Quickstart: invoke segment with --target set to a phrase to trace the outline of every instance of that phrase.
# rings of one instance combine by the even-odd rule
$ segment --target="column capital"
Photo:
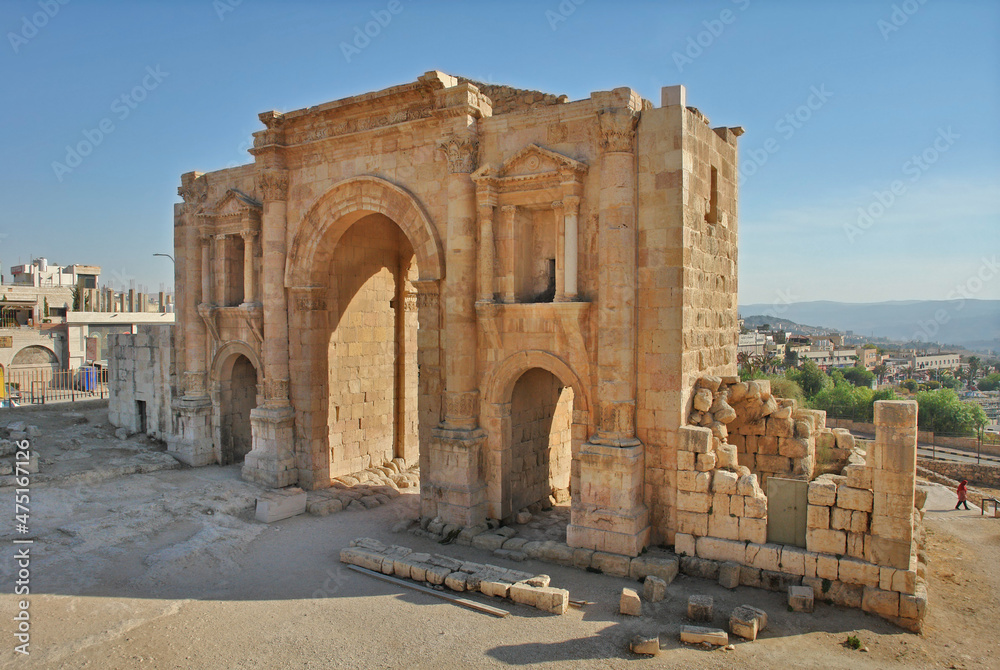
[[[597,111],[601,139],[601,151],[607,153],[624,152],[631,153],[634,147],[635,133],[639,117],[637,112],[629,108],[608,108]]]
[[[245,229],[240,231],[240,236],[245,240],[251,239],[255,237],[259,233],[255,230],[249,229]]]
[[[501,212],[508,216],[512,216],[516,212],[518,208],[516,205],[504,205],[500,207]]]
[[[579,207],[581,201],[581,197],[576,195],[567,195],[562,198],[563,203],[567,209],[573,211],[577,211]]]
[[[289,182],[288,170],[281,168],[266,168],[258,172],[257,179],[257,184],[258,188],[263,194],[265,201],[286,201],[288,196]]]
[[[448,170],[450,174],[471,174],[477,167],[478,141],[475,137],[454,135],[438,144],[438,149],[445,153],[448,163]]]
[[[564,202],[561,200],[556,200],[551,203],[551,208],[554,210],[562,210],[564,207]]]

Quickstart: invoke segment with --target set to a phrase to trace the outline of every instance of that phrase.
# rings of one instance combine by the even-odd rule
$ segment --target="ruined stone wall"
[[[544,501],[556,490],[565,490],[569,488],[571,457],[572,388],[563,389],[563,385],[552,373],[536,368],[523,374],[515,385],[511,402],[511,419],[512,445],[510,482],[513,510],[519,510],[540,501]]]
[[[171,358],[175,329],[174,325],[139,325],[136,334],[109,335],[107,340],[109,404],[109,420],[112,425],[125,429],[130,433],[138,433],[145,420],[147,435],[164,440],[173,433],[171,406],[171,380],[172,371]],[[140,414],[140,402],[145,403],[145,419]]]
[[[383,217],[369,217],[352,226],[342,238],[335,251],[332,284],[337,300],[331,319],[335,326],[329,342],[329,421],[331,453],[331,472],[334,476],[355,472],[390,461],[396,456],[397,422],[397,323],[396,309],[401,267],[409,265],[409,246],[395,224]],[[415,429],[415,419],[411,416],[406,428]],[[407,354],[415,359],[416,351],[412,347]]]
[[[852,449],[840,474],[823,474],[813,480],[808,453],[818,435],[833,435],[834,445],[841,434],[829,432],[821,425],[822,413],[794,409],[794,405],[772,397],[768,386],[753,382],[744,385],[734,378],[707,377],[698,381],[689,419],[700,425],[710,413],[709,424],[683,427],[678,460],[678,530],[674,548],[682,555],[710,561],[732,562],[741,565],[741,584],[784,588],[795,583],[812,586],[818,599],[868,610],[911,629],[919,629],[926,610],[926,586],[917,554],[921,509],[915,509],[916,427],[916,403],[884,400],[876,403],[876,439],[863,455]],[[758,476],[737,459],[743,454],[758,464],[763,453],[740,451],[726,440],[732,435],[747,437],[775,437],[778,449],[793,447],[807,451],[806,455],[787,455],[778,474],[809,480],[804,548],[767,542],[768,500],[758,485]],[[767,435],[772,421],[786,436]],[[733,425],[744,432],[729,433]]]

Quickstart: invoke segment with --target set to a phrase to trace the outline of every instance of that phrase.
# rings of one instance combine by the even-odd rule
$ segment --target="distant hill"
[[[781,321],[816,324],[808,327],[821,333],[827,330],[852,331],[858,335],[882,337],[906,342],[914,340],[965,345],[979,349],[987,348],[1000,349],[1000,300],[957,300],[953,301],[895,301],[875,303],[847,303],[828,301],[816,301],[775,305],[771,304],[748,304],[739,306],[740,317],[762,316],[761,322],[769,322],[775,330],[781,328]]]

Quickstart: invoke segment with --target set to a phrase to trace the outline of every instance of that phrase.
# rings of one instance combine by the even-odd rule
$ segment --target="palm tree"
[[[880,363],[874,367],[872,371],[876,376],[879,384],[883,383],[885,378],[888,373],[888,367],[885,363]]]

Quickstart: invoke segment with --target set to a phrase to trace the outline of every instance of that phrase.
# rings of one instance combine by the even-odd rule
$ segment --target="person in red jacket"
[[[960,483],[957,488],[958,502],[955,508],[957,510],[963,505],[966,510],[970,509],[967,502],[967,480],[963,479]]]

